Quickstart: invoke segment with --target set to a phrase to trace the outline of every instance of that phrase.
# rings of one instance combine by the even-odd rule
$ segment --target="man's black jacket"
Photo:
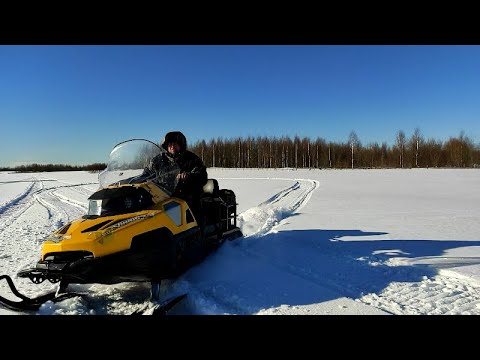
[[[182,172],[189,173],[186,179],[178,182],[174,195],[187,200],[199,198],[203,191],[203,187],[206,183],[208,179],[206,168],[201,159],[194,153],[188,150],[185,150],[173,157],[174,160],[177,164]]]

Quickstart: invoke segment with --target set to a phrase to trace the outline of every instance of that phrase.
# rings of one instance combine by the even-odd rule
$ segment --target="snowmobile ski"
[[[32,311],[37,311],[42,305],[48,301],[57,302],[64,300],[68,298],[79,296],[79,294],[75,293],[63,293],[59,294],[58,291],[53,291],[39,296],[34,298],[30,298],[20,293],[16,288],[10,276],[6,275],[0,276],[0,280],[5,279],[7,282],[12,292],[17,298],[21,299],[20,301],[16,301],[8,299],[4,297],[0,296],[0,305],[10,310],[19,312]]]
[[[130,315],[143,315],[147,314],[157,316],[168,315],[168,312],[172,310],[177,304],[187,296],[187,293],[174,297],[167,300],[159,304],[154,304],[153,308],[150,306],[145,309],[137,310]]]

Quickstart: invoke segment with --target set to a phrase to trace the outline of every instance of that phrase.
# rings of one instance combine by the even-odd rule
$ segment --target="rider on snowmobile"
[[[161,145],[167,152],[167,158],[159,156],[153,158],[149,169],[154,170],[172,161],[176,163],[180,169],[180,173],[177,176],[177,184],[174,192],[172,195],[180,198],[186,201],[189,205],[197,221],[202,228],[204,224],[203,214],[201,210],[200,197],[203,192],[203,186],[207,183],[208,175],[203,161],[195,154],[187,149],[187,140],[183,133],[179,131],[173,131],[166,134]]]

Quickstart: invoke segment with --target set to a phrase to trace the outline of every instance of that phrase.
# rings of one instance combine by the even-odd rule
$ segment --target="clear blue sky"
[[[397,131],[403,130],[408,138],[418,126],[424,137],[446,140],[463,132],[477,144],[480,140],[480,46],[384,45],[327,46],[323,45],[212,45],[88,46],[84,45],[50,46],[2,45],[0,49],[0,166],[13,166],[26,163],[64,163],[80,165],[107,161],[109,152],[116,143],[131,138],[145,138],[158,142],[168,130],[182,130],[191,144],[200,139],[260,136],[322,137],[328,141],[346,142],[351,131],[355,131],[362,144],[373,142],[393,144]]]

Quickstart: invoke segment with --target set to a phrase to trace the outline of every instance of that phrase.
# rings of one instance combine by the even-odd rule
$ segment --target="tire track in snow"
[[[341,295],[392,314],[399,315],[480,315],[480,285],[475,284],[467,279],[453,278],[442,272],[434,277],[423,276],[421,281],[407,281],[402,282],[392,281],[378,293],[372,292],[362,296],[355,295],[370,287],[364,282],[369,280],[368,273],[373,278],[382,275],[387,278],[398,278],[397,272],[410,272],[413,277],[417,278],[420,271],[413,266],[408,270],[378,263],[372,267],[363,261],[359,262],[352,258],[348,254],[336,253],[322,254],[330,258],[335,257],[337,262],[348,264],[343,271],[324,271],[320,267],[317,271],[315,266],[308,266],[308,262],[300,264],[293,261],[287,261],[283,258],[279,259],[255,250],[248,246],[241,245],[235,248],[252,257],[285,272],[335,292]],[[369,270],[357,280],[348,276],[350,271],[363,272],[366,266]],[[407,273],[404,277],[409,278]],[[322,261],[319,256],[318,261]]]
[[[59,193],[63,188],[71,188],[78,185],[62,185],[50,187],[35,195],[38,202],[44,206],[48,211],[53,222],[52,232],[74,219],[78,218],[85,214],[88,208],[88,206],[84,203]]]
[[[33,187],[24,198],[12,205],[9,211],[0,218],[2,225],[0,229],[0,250],[2,254],[2,258],[0,258],[0,266],[2,273],[15,277],[20,268],[32,264],[37,261],[40,254],[39,241],[45,237],[51,230],[53,225],[51,219],[53,215],[51,209],[39,198],[41,193],[45,191],[43,182],[35,178]],[[33,292],[45,289],[44,285],[37,287],[32,287],[30,281],[26,279],[15,279],[16,285],[19,291],[27,296],[31,296]],[[3,281],[0,285],[0,292],[7,294],[12,294]]]
[[[70,216],[63,206],[58,206],[53,204],[56,202],[60,202],[57,197],[53,193],[55,189],[49,189],[45,191],[34,195],[38,203],[46,209],[48,213],[48,218],[52,224],[51,229],[52,232],[64,225],[70,220]]]
[[[73,184],[68,182],[62,181],[57,181],[67,185],[62,185],[56,186],[50,189],[49,194],[53,197],[55,197],[57,202],[61,202],[70,206],[78,209],[80,211],[74,211],[73,214],[74,217],[79,217],[83,215],[87,212],[88,208],[88,198],[94,191],[89,190],[83,187],[86,185],[93,185],[91,184],[99,185],[96,183],[87,183]],[[81,201],[72,198],[60,193],[61,190],[66,188],[80,194],[85,197],[85,201]],[[68,218],[72,219],[71,214]]]
[[[86,203],[75,200],[68,197],[64,195],[57,193],[58,189],[54,189],[53,191],[52,189],[51,195],[55,197],[61,202],[70,206],[72,206],[78,209],[83,213],[85,214],[88,209],[88,205]]]
[[[31,184],[21,193],[12,199],[0,205],[0,217],[7,211],[17,204],[31,193],[35,184],[35,180],[30,180]]]
[[[70,189],[80,194],[86,198],[87,198],[91,195],[96,191],[96,189],[94,190],[89,189],[82,185],[85,185],[83,184],[78,186],[71,186]],[[94,184],[98,185],[98,183],[91,183]]]
[[[57,190],[66,186],[54,186],[47,189],[42,181],[34,178],[33,183],[21,194],[7,204],[0,213],[0,237],[5,238],[2,242],[2,247],[8,246],[6,244],[10,238],[15,239],[19,238],[18,231],[23,232],[27,231],[25,237],[30,238],[38,239],[43,237],[56,230],[74,218],[79,217],[85,213],[87,207],[79,202],[62,195],[56,193]],[[39,210],[34,210],[35,205],[39,206],[44,209],[46,216],[38,214]],[[34,212],[34,220],[24,218],[24,214]],[[18,227],[15,224],[26,224]]]
[[[413,282],[392,282],[379,293],[371,293],[363,296],[358,300],[364,303],[398,315],[480,315],[480,286],[467,279],[457,278],[449,276],[447,272],[440,271],[438,275],[431,277],[424,276],[421,281]]]
[[[17,211],[13,211],[13,215],[8,218],[8,222],[3,222],[3,226],[0,230],[0,235],[4,238],[2,243],[14,241],[17,243],[12,248],[13,250],[17,246],[22,248],[29,249],[50,233],[57,229],[69,220],[69,215],[64,209],[53,204],[51,193],[52,189],[46,189],[42,180],[36,180],[35,186],[36,190],[30,192],[26,198],[24,204],[19,203]]]
[[[7,227],[8,227],[30,207],[34,204],[33,196],[31,196],[39,190],[35,190],[37,183],[35,179],[33,179],[31,185],[29,185],[25,191],[17,196],[13,199],[4,204],[0,208],[0,236]]]
[[[32,266],[38,259],[41,249],[40,245],[48,235],[70,221],[86,213],[86,206],[78,201],[70,198],[60,193],[62,188],[71,187],[76,185],[63,186],[54,183],[49,185],[54,185],[47,188],[42,180],[35,179],[34,183],[22,194],[13,199],[0,215],[0,261],[0,267],[3,273],[13,276],[22,268]],[[29,296],[40,293],[46,289],[51,288],[53,284],[46,282],[40,285],[33,286],[28,279],[19,278],[15,280],[19,291]],[[0,284],[0,289],[5,289],[5,284]],[[11,293],[7,289],[5,293]]]
[[[60,188],[65,187],[70,188],[75,191],[83,195],[88,197],[89,196],[98,189],[100,183],[96,182],[78,183],[73,183],[65,181],[57,181],[58,183],[67,184],[65,185],[60,185],[56,188]],[[88,185],[96,185],[95,189],[91,189],[86,187]]]
[[[282,190],[264,202],[253,208],[247,210],[238,215],[238,225],[241,229],[245,237],[254,236],[259,237],[267,234],[280,224],[282,220],[291,216],[303,207],[309,200],[313,192],[319,185],[318,181],[307,179],[276,179],[281,180],[295,181],[294,185]]]

